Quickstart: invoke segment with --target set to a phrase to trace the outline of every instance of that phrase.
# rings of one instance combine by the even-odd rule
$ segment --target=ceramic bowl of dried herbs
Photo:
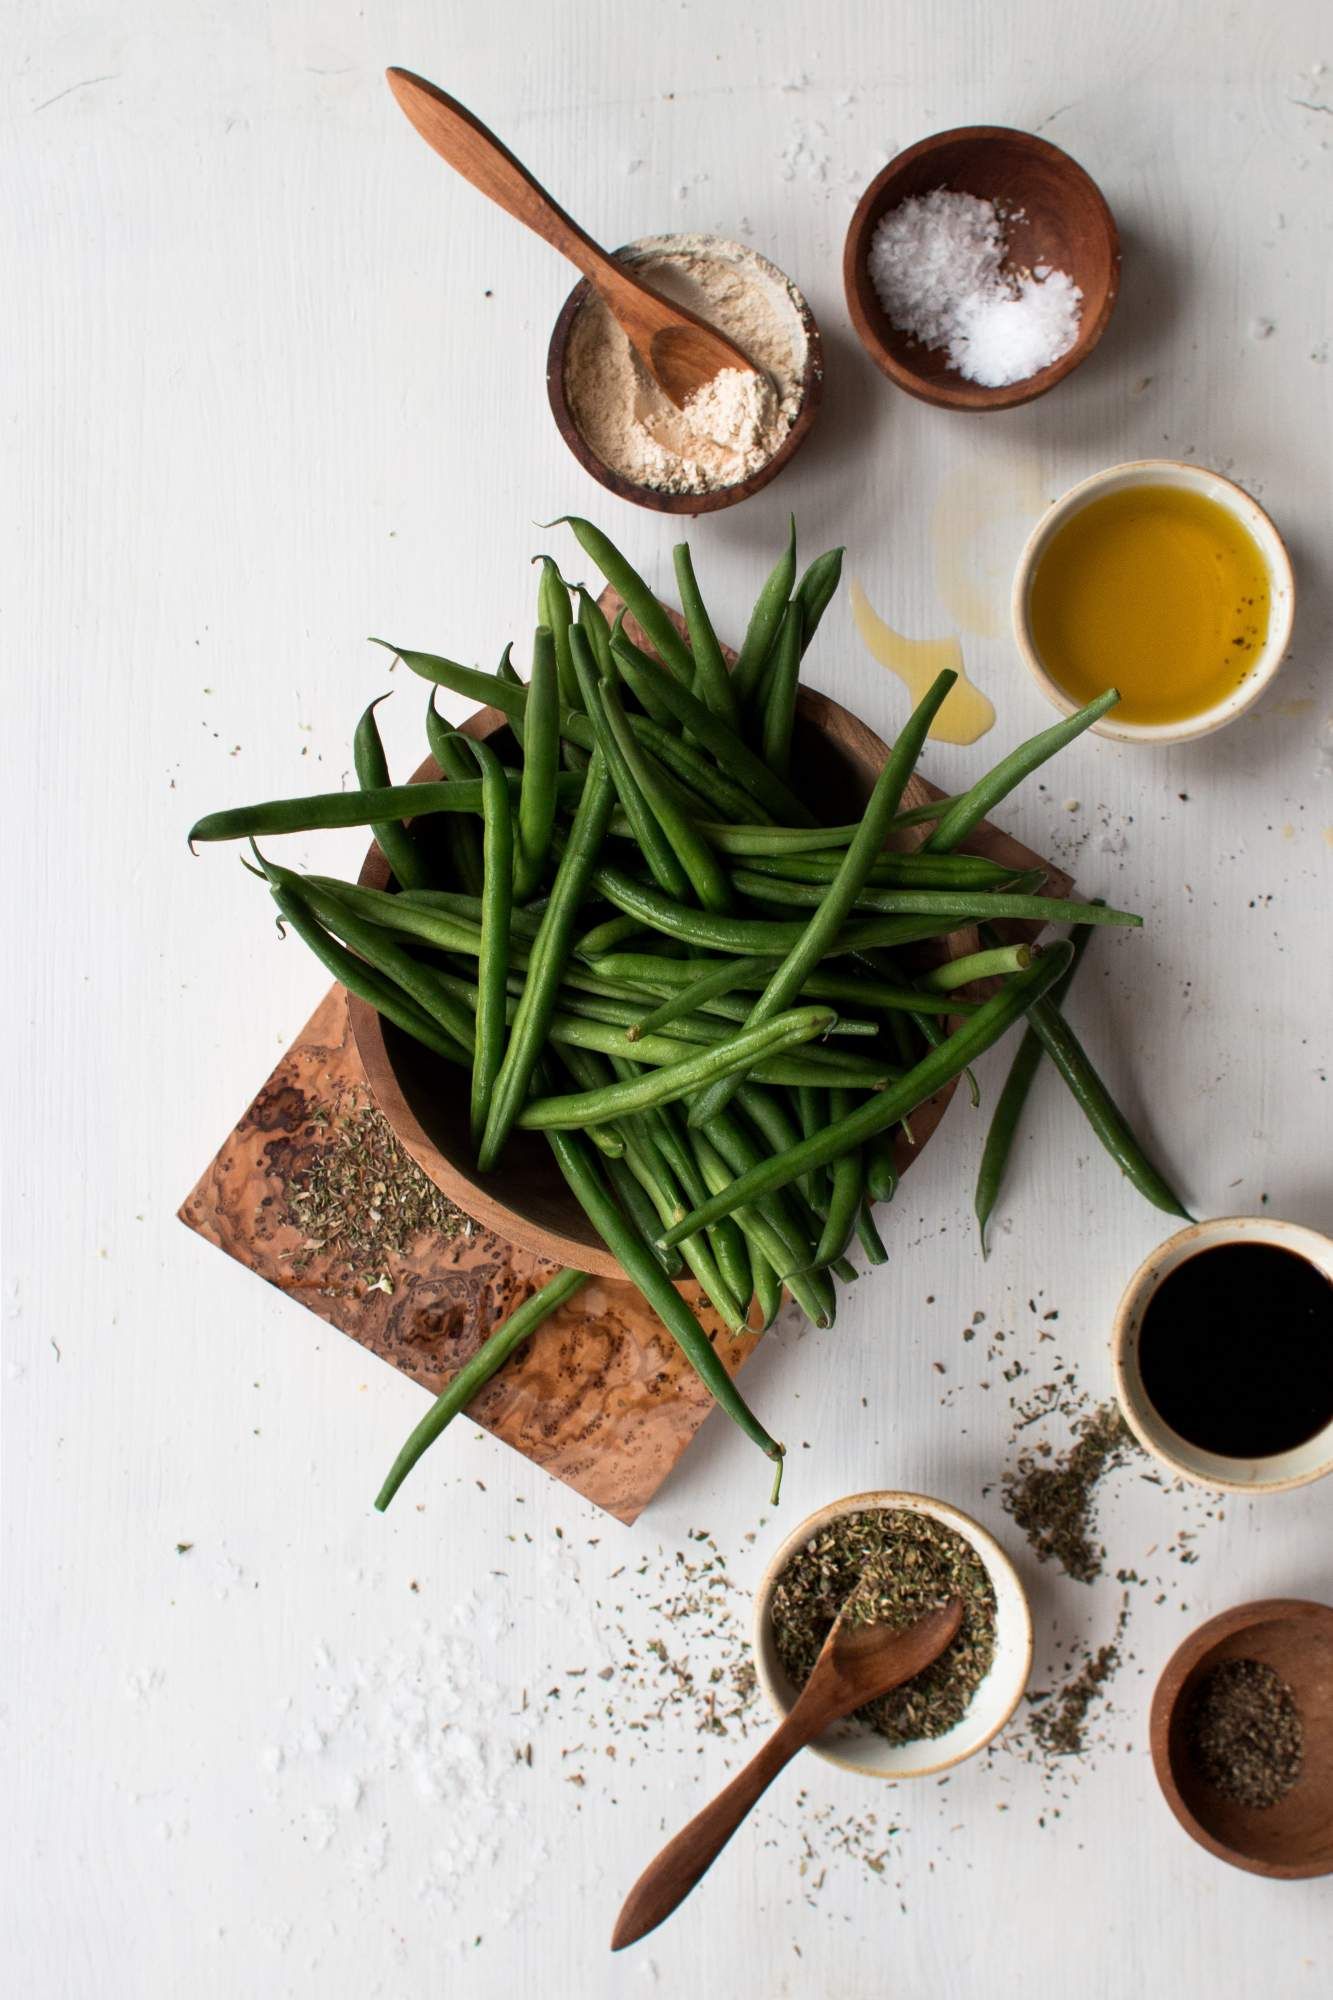
[[[755,1652],[760,1682],[780,1718],[789,1712],[839,1611],[858,1623],[881,1622],[906,1626],[956,1594],[965,1604],[959,1635],[930,1668],[827,1733],[811,1746],[818,1755],[846,1770],[893,1780],[937,1774],[981,1750],[1011,1718],[1027,1684],[1034,1638],[1027,1598],[1016,1570],[992,1535],[961,1510],[926,1495],[874,1490],[833,1501],[801,1523],[780,1546],[763,1576],[756,1602]]]

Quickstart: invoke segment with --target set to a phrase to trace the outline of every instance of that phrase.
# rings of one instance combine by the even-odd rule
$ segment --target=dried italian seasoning
[[[1113,1402],[1094,1411],[1082,1424],[1076,1441],[1068,1451],[1043,1462],[1041,1457],[1025,1452],[1004,1481],[1004,1505],[1027,1536],[1040,1560],[1054,1559],[1073,1579],[1089,1583],[1101,1573],[1105,1550],[1093,1540],[1092,1516],[1098,1485],[1104,1475],[1124,1460],[1135,1443]]]
[[[1271,1666],[1251,1658],[1226,1660],[1203,1677],[1195,1691],[1186,1722],[1186,1733],[1192,1758],[1201,1776],[1231,1802],[1250,1808],[1268,1808],[1285,1796],[1300,1779],[1304,1750],[1303,1725],[1291,1689]]]
[[[401,1146],[378,1108],[365,1105],[335,1119],[324,1107],[315,1107],[308,1122],[322,1134],[318,1142],[289,1156],[284,1168],[284,1217],[305,1239],[290,1260],[294,1271],[302,1273],[318,1260],[333,1260],[351,1282],[392,1293],[391,1260],[405,1254],[427,1232],[447,1241],[471,1231],[471,1222],[430,1180]]]
[[[857,1711],[856,1719],[894,1744],[941,1736],[962,1719],[994,1658],[996,1603],[991,1581],[978,1554],[962,1536],[931,1517],[905,1509],[877,1509],[843,1515],[829,1522],[789,1562],[775,1585],[771,1616],[778,1658],[794,1687],[804,1687],[839,1611],[855,1624],[884,1623],[901,1630],[957,1595],[965,1608],[959,1634],[941,1656],[912,1680]]]

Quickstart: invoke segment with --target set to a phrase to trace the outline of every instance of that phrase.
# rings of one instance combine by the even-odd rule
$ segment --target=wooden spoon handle
[[[824,1727],[827,1713],[800,1713],[799,1703],[744,1767],[709,1804],[661,1849],[630,1891],[621,1910],[612,1937],[612,1950],[619,1950],[643,1937],[669,1916],[700,1879],[766,1789],[795,1754]]]
[[[390,67],[386,72],[388,84],[404,113],[427,144],[479,190],[569,258],[587,276],[601,275],[612,264],[603,251],[554,201],[507,148],[463,106],[429,82],[405,70]]]

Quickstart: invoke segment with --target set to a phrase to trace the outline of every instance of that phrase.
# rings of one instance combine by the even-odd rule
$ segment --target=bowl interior
[[[501,1168],[485,1177],[476,1174],[469,1125],[469,1097],[463,1073],[380,1017],[369,1004],[351,999],[351,1026],[372,1092],[400,1141],[433,1181],[478,1222],[535,1253],[609,1278],[623,1275],[564,1182],[541,1135],[514,1133]],[[834,824],[853,818],[868,797],[886,752],[882,739],[847,711],[813,690],[800,689],[793,743],[793,768],[798,789],[818,813]],[[495,709],[482,709],[464,725],[467,733],[490,740],[502,758],[516,754],[505,717]],[[917,1156],[949,1100],[945,1091],[914,1115],[915,1148],[899,1147],[900,1172]],[[370,848],[359,879],[364,886],[386,888],[390,874],[377,847]],[[913,777],[904,804],[923,803],[929,794],[921,779]],[[414,775],[414,782],[438,779],[438,769],[429,758]],[[440,839],[439,822],[422,821],[419,830],[427,840]],[[958,933],[950,946],[966,950],[969,933]]]
[[[1154,1756],[1170,1804],[1190,1832],[1225,1859],[1261,1872],[1283,1875],[1312,1875],[1333,1872],[1333,1608],[1317,1604],[1278,1602],[1247,1607],[1211,1622],[1170,1662],[1159,1691],[1160,1722],[1154,1731]],[[1272,1667],[1291,1688],[1304,1728],[1304,1755],[1301,1775],[1291,1790],[1274,1805],[1257,1810],[1228,1800],[1201,1776],[1189,1747],[1189,1720],[1194,1697],[1205,1676],[1226,1660],[1256,1660]],[[1210,1630],[1230,1626],[1212,1639]]]
[[[931,401],[958,408],[1002,408],[1030,400],[1058,382],[1091,351],[1106,326],[1118,290],[1120,255],[1115,223],[1100,190],[1080,166],[1058,148],[1033,135],[1005,128],[965,128],[926,139],[893,160],[869,187],[853,218],[846,243],[844,275],[849,307],[863,341],[879,366],[904,388]],[[1023,381],[994,389],[968,381],[949,365],[945,351],[927,348],[894,325],[881,306],[866,263],[874,233],[882,217],[909,197],[926,195],[941,186],[995,202],[1003,211],[1012,264],[1020,268],[1045,263],[1068,274],[1084,294],[1076,343],[1059,360]]]
[[[1184,1261],[1219,1244],[1247,1241],[1272,1244],[1304,1257],[1333,1282],[1333,1240],[1317,1231],[1271,1217],[1222,1217],[1178,1231],[1151,1255],[1131,1280],[1117,1310],[1112,1342],[1118,1401],[1127,1423],[1146,1449],[1184,1477],[1206,1486],[1252,1492],[1279,1491],[1310,1483],[1333,1472],[1333,1424],[1291,1450],[1263,1458],[1237,1459],[1206,1451],[1170,1428],[1146,1394],[1139,1365],[1140,1334],[1148,1305],[1161,1282]]]
[[[844,1769],[891,1780],[930,1775],[961,1761],[983,1748],[1011,1717],[1028,1682],[1032,1656],[1032,1624],[1025,1591],[1014,1567],[994,1538],[972,1518],[947,1503],[914,1493],[876,1491],[840,1499],[805,1520],[786,1538],[766,1570],[756,1601],[754,1643],[759,1677],[769,1699],[781,1718],[789,1712],[798,1694],[780,1665],[772,1632],[771,1607],[774,1588],[788,1561],[828,1521],[849,1512],[902,1508],[923,1513],[955,1531],[974,1548],[984,1564],[995,1592],[997,1609],[995,1658],[963,1718],[950,1730],[939,1737],[896,1745],[854,1723],[837,1725],[809,1746],[820,1756]]]

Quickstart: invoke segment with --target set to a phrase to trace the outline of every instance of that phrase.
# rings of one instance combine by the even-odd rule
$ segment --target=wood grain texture
[[[426,1235],[387,1265],[391,1291],[341,1282],[339,1257],[331,1252],[292,1263],[306,1239],[284,1216],[286,1183],[329,1138],[326,1125],[373,1101],[348,1026],[346,993],[334,987],[266,1082],[179,1212],[188,1227],[436,1395],[490,1334],[556,1268],[479,1226],[447,1243]],[[633,1522],[709,1414],[712,1403],[665,1330],[627,1281],[598,1277],[549,1318],[467,1408],[470,1418],[623,1523]],[[681,1287],[732,1372],[752,1350],[753,1337],[734,1338],[703,1303],[695,1285]]]

